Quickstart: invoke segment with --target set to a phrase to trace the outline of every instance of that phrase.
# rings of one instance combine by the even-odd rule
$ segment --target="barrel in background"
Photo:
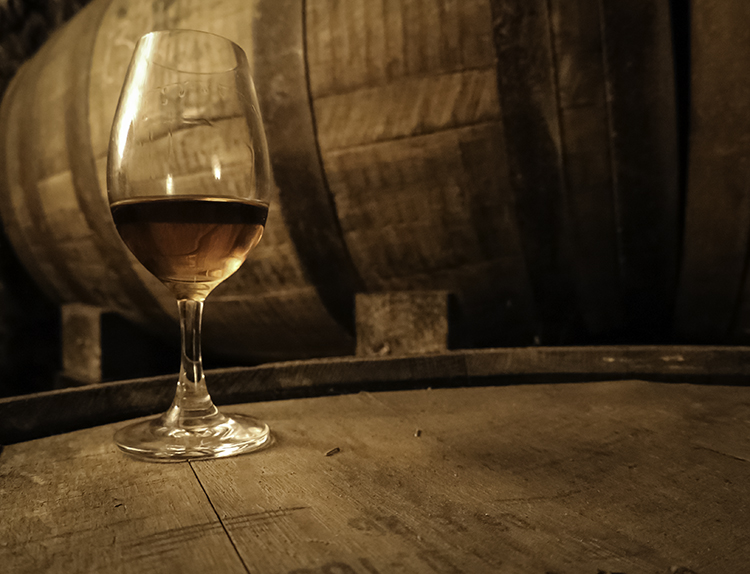
[[[104,181],[109,128],[132,47],[139,36],[156,27],[199,27],[236,39],[252,55],[247,36],[253,25],[254,6],[243,3],[181,3],[170,6],[122,2],[92,2],[24,66],[4,102],[9,123],[4,131],[9,193],[5,195],[6,228],[19,253],[49,294],[59,301],[80,301],[120,313],[151,328],[166,329],[176,306],[170,294],[140,267],[122,245],[109,216]],[[206,341],[228,353],[274,358],[328,354],[346,354],[354,339],[329,317],[314,288],[306,282],[277,209],[271,215],[263,247],[256,250],[254,267],[246,266],[231,287],[215,294],[206,316]],[[31,129],[21,129],[21,123],[33,117]],[[19,153],[38,161],[19,161]],[[255,273],[265,281],[259,286]]]
[[[470,345],[524,344],[534,340],[551,343],[609,338],[659,338],[668,334],[676,279],[679,244],[678,160],[670,18],[668,6],[649,0],[622,5],[616,2],[347,2],[315,1],[306,3],[310,87],[322,159],[346,243],[367,291],[436,288],[456,292],[470,330]]]
[[[0,397],[49,389],[60,365],[59,310],[40,290],[19,261],[14,249],[0,228],[0,374]],[[0,1],[0,96],[4,93],[13,76],[23,62],[33,55],[54,30],[81,9],[81,3],[76,0],[44,2],[29,2],[14,0]]]
[[[559,333],[556,343],[570,330],[572,314],[578,311],[583,329],[573,339],[658,341],[669,336],[679,249],[679,213],[678,162],[670,8],[664,3],[647,1],[627,2],[578,0],[574,1],[493,2],[501,101],[508,140],[509,156],[518,217],[535,294],[547,327]]]
[[[451,291],[461,305],[464,347],[646,338],[667,332],[677,258],[678,210],[674,94],[668,9],[658,2],[537,2],[389,0],[177,1],[171,4],[94,0],[23,67],[4,99],[0,124],[2,163],[0,212],[17,252],[46,292],[58,302],[78,301],[112,310],[149,327],[162,330],[174,320],[172,297],[127,254],[110,222],[103,183],[109,129],[124,73],[136,38],[154,28],[192,27],[225,35],[246,48],[256,80],[278,187],[265,236],[251,261],[211,297],[206,313],[206,343],[242,360],[349,354],[353,350],[353,300],[355,293],[430,289]]]
[[[677,301],[676,332],[683,340],[746,344],[750,339],[750,299],[747,267],[750,237],[750,97],[750,76],[744,63],[750,55],[750,5],[741,1],[693,0],[691,14],[691,61],[688,180],[685,214],[685,231],[679,295]]]
[[[306,28],[310,89],[321,159],[344,241],[365,292],[439,289],[456,294],[466,327],[462,341],[466,346],[530,343],[536,333],[536,317],[513,202],[506,160],[506,133],[501,119],[489,4],[485,2],[356,2],[311,1],[306,3]]]

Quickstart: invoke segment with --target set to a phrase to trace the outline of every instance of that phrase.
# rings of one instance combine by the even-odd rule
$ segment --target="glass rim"
[[[187,28],[176,28],[172,29],[155,30],[142,35],[136,42],[134,53],[136,53],[142,44],[146,42],[150,38],[177,36],[183,34],[188,34],[209,37],[231,46],[236,55],[241,55],[240,58],[236,59],[234,65],[221,70],[212,70],[203,72],[184,69],[172,65],[168,65],[154,58],[150,55],[147,59],[151,63],[160,67],[180,73],[213,75],[233,72],[248,62],[246,54],[242,47],[227,37],[211,32]]]

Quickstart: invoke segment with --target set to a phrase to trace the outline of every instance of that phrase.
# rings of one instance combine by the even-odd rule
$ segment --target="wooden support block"
[[[446,351],[448,347],[448,302],[449,294],[445,291],[405,291],[399,292],[364,294],[356,294],[356,331],[357,335],[356,356],[392,356],[437,353]]]
[[[83,304],[63,304],[61,311],[62,315],[62,377],[65,385],[88,384],[101,382],[102,376],[101,320],[102,314],[101,308]]]

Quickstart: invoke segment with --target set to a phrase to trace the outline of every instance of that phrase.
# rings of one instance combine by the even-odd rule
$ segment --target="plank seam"
[[[564,109],[562,103],[559,68],[560,63],[557,47],[551,0],[546,0],[548,41],[550,52],[552,81],[554,85],[555,114],[559,140],[559,152],[557,156],[559,191],[561,213],[560,236],[563,254],[569,249],[570,261],[574,262],[577,255],[574,251],[571,226],[569,197],[571,188],[569,180],[565,125],[562,117]],[[574,279],[572,283],[572,299],[573,305],[567,314],[566,323],[570,324],[574,323],[578,313],[580,282],[573,274]]]
[[[284,15],[290,21],[284,24],[285,40],[281,40],[273,21],[255,31],[261,44],[266,39],[283,43],[280,47],[294,54],[293,63],[272,55],[260,59],[256,74],[274,81],[280,65],[285,71],[286,79],[297,93],[298,100],[280,101],[269,96],[260,105],[269,105],[280,133],[287,129],[290,135],[286,141],[276,141],[268,135],[274,172],[279,191],[279,205],[305,277],[315,289],[324,308],[332,319],[340,326],[345,337],[352,337],[354,333],[353,295],[365,289],[364,283],[348,249],[339,220],[337,208],[329,183],[318,139],[318,125],[311,94],[312,75],[308,42],[308,3],[304,0],[284,1],[282,11],[270,0],[263,0],[269,4],[269,14]],[[297,139],[298,126],[291,126],[285,118],[291,115],[303,126],[305,132]],[[295,29],[294,35],[289,32],[289,25]],[[315,220],[315,225],[307,223]]]
[[[319,139],[317,120],[312,93],[308,41],[307,8],[307,0],[303,0],[302,9],[302,35],[304,78],[307,89],[307,96],[313,133],[316,153],[321,168],[320,173],[322,182],[331,211],[335,216],[333,220],[337,234],[343,248],[343,252],[349,259],[351,263],[350,272],[354,272],[353,282],[355,286],[361,288],[363,282],[356,269],[345,241],[343,231],[338,216],[338,211],[331,190],[326,171]]]
[[[396,136],[391,138],[350,145],[326,150],[325,155],[330,156],[342,152],[346,152],[359,149],[364,149],[375,146],[404,140],[415,141],[421,138],[443,133],[458,132],[469,129],[496,125],[501,123],[501,120],[499,119],[485,120],[465,124],[458,126],[451,126],[446,128],[427,131],[417,134],[409,134]]]
[[[732,459],[744,462],[750,462],[750,459],[739,456],[721,451],[716,449],[701,445],[698,445],[693,448],[704,450],[728,457]]]
[[[565,143],[566,139],[565,128],[562,118],[562,112],[564,109],[562,103],[560,83],[559,65],[559,56],[556,43],[556,38],[552,16],[552,11],[551,0],[546,1],[550,54],[552,62],[552,76],[554,84],[555,102],[557,110],[556,121],[560,140],[559,167],[559,182],[560,180],[562,206],[564,211],[563,220],[567,222],[569,184],[568,179],[567,162],[567,149]],[[568,235],[567,224],[563,229],[563,234]]]
[[[242,565],[246,573],[250,574],[250,570],[244,560],[226,526],[221,518],[212,501],[194,468],[192,462],[188,460],[188,465],[193,473],[210,506],[219,522]]]
[[[349,95],[370,92],[400,84],[404,82],[423,79],[438,79],[444,77],[473,72],[495,72],[497,68],[493,63],[493,65],[459,67],[437,73],[432,73],[428,72],[405,75],[375,84],[361,85],[348,90],[324,92],[317,94],[311,94],[311,100],[314,102],[319,102]]]
[[[620,280],[624,281],[624,277],[626,265],[623,241],[623,229],[618,176],[614,145],[615,133],[612,104],[613,96],[612,92],[611,77],[607,55],[607,41],[604,11],[604,0],[598,0],[597,5],[599,12],[599,20],[602,51],[602,67],[604,78],[605,102],[607,121],[607,127],[609,144],[608,149],[610,164],[615,223],[615,234]]]

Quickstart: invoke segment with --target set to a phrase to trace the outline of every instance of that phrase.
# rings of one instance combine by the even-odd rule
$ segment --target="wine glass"
[[[138,40],[125,80],[112,127],[107,166],[107,189],[113,219],[119,234],[133,255],[177,297],[181,329],[181,367],[173,405],[161,416],[124,427],[115,434],[115,442],[125,453],[158,462],[229,456],[265,447],[271,438],[268,426],[248,416],[222,414],[214,405],[207,390],[201,359],[201,324],[204,301],[211,291],[239,268],[261,238],[267,217],[271,175],[267,146],[247,59],[240,47],[221,36],[190,30],[172,30],[149,33]]]

